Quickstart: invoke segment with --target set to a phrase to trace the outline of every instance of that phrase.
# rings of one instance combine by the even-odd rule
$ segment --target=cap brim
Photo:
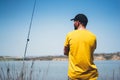
[[[75,20],[73,19],[75,18],[71,19],[71,21]]]

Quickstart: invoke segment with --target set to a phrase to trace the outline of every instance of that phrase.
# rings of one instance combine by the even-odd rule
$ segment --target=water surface
[[[26,80],[28,76],[29,78],[30,76],[31,70],[32,72],[32,79],[35,80],[67,80],[67,75],[68,61],[34,61],[33,65],[32,66],[32,61],[26,61],[25,63],[25,67],[26,77],[27,75]],[[109,61],[95,61],[95,63],[97,67],[99,72],[99,76],[98,80],[120,80],[120,63],[119,59],[118,61],[107,60]],[[23,64],[23,62],[21,61],[0,61],[0,69],[1,67],[0,74],[4,73],[2,72],[2,68],[6,77],[7,75],[7,68],[9,68],[11,73],[10,74],[15,76],[16,75],[20,76],[19,75],[19,74],[21,71]]]

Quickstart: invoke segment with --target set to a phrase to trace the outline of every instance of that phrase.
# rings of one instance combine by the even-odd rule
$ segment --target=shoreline
[[[31,56],[27,56],[24,60],[26,61],[31,60],[41,60],[39,61],[48,60],[61,61],[65,61],[69,59],[67,58],[69,57],[62,55],[58,56],[36,56],[38,57]],[[110,53],[106,54],[104,53],[98,54],[94,54],[94,60],[120,60],[120,52],[116,52],[118,53]],[[18,57],[8,56],[0,56],[0,61],[2,61],[6,60],[4,61],[9,60],[7,61],[11,60],[22,61],[23,59],[22,57]]]

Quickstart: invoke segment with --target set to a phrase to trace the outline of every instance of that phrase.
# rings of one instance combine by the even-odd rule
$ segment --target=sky
[[[89,30],[95,34],[97,38],[97,48],[94,53],[108,53],[119,52],[120,50],[120,1],[118,0],[36,0],[36,3],[35,10],[33,18],[32,26],[31,27],[30,40],[29,42],[27,51],[26,56],[38,56],[59,55],[63,55],[63,47],[66,35],[66,34],[74,29],[73,24],[73,22],[69,20],[75,17],[74,16],[80,13],[84,14],[88,17],[88,21],[87,28]],[[31,19],[34,2],[35,0],[0,0],[0,56],[23,56],[24,54],[25,47],[30,23],[30,19]]]

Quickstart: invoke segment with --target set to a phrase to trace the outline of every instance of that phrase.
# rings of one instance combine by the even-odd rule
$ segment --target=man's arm
[[[68,46],[64,46],[64,55],[68,56],[69,54],[69,47]]]

